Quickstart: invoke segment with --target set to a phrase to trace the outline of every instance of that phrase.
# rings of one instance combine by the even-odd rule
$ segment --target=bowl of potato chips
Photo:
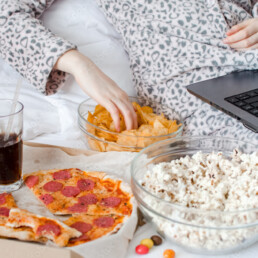
[[[110,114],[106,109],[91,99],[87,99],[80,104],[78,110],[78,124],[88,148],[94,150],[102,152],[111,151],[125,151],[138,152],[153,143],[165,139],[177,137],[182,135],[183,123],[181,116],[168,106],[140,98],[134,97],[129,97],[135,109],[137,115],[138,127],[137,129],[130,130],[126,130],[124,119],[122,115],[120,117],[120,123],[121,131],[117,132],[115,128],[114,123]]]

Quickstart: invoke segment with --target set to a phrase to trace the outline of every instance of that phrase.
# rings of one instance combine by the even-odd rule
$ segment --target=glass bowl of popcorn
[[[131,164],[132,189],[140,209],[148,221],[152,223],[160,234],[174,243],[193,253],[216,255],[230,253],[248,246],[258,241],[258,157],[257,146],[254,144],[227,138],[203,136],[185,136],[161,141],[153,144],[138,153]]]
[[[78,110],[78,124],[82,134],[82,138],[86,144],[86,146],[90,149],[103,152],[110,151],[123,151],[138,152],[152,143],[165,139],[177,137],[182,135],[183,123],[181,116],[175,111],[167,106],[154,101],[146,100],[142,98],[130,97],[130,99],[136,111],[138,123],[138,129],[132,130],[126,130],[124,119],[121,115],[120,118],[120,122],[121,132],[117,132],[115,128],[114,123],[110,114],[105,108],[99,105],[92,99],[87,99],[80,104]]]

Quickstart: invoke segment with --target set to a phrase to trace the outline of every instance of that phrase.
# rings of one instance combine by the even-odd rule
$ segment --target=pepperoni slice
[[[53,202],[54,198],[49,194],[44,194],[39,197],[42,202],[46,205],[47,205]]]
[[[69,197],[73,197],[77,196],[80,192],[80,189],[78,187],[72,186],[65,186],[62,190],[61,192],[64,196]]]
[[[75,204],[67,209],[69,210],[69,211],[73,213],[78,213],[87,212],[87,205],[86,205],[83,203],[78,203],[76,204]]]
[[[103,228],[107,228],[112,226],[114,224],[115,220],[111,217],[101,217],[96,219],[92,222],[97,226]]]
[[[38,185],[39,179],[39,177],[35,175],[30,175],[32,176],[28,176],[25,180],[25,185],[26,183],[27,187],[31,188],[35,186],[37,183]]]
[[[78,241],[86,241],[90,240],[90,237],[88,235],[84,234],[79,237],[70,239],[69,241],[70,243],[74,243]]]
[[[0,205],[2,205],[6,203],[6,199],[7,193],[3,193],[1,194],[0,195]]]
[[[86,233],[92,229],[92,225],[91,224],[80,221],[73,223],[70,227],[74,228],[82,233]]]
[[[43,188],[44,190],[50,192],[56,192],[61,190],[63,186],[63,184],[59,182],[55,181],[51,181],[47,183],[43,186]]]
[[[35,232],[39,235],[50,234],[52,234],[56,236],[60,235],[61,231],[60,227],[58,227],[60,226],[56,224],[49,222],[51,223],[47,223],[43,225],[41,225],[37,228],[37,232]]]
[[[119,206],[121,202],[121,199],[117,197],[106,197],[108,198],[103,198],[100,203],[102,206],[111,207],[113,208]]]
[[[77,181],[77,185],[80,189],[82,191],[88,191],[93,189],[95,185],[94,181],[93,181],[89,179],[81,179]]]
[[[70,171],[66,170],[63,170],[53,173],[53,179],[56,180],[66,180],[72,177]]]
[[[10,209],[5,207],[0,207],[0,216],[10,217],[9,216]]]
[[[87,205],[94,204],[96,204],[98,201],[97,196],[94,194],[88,194],[84,196],[82,196],[78,198],[80,203],[83,203]]]

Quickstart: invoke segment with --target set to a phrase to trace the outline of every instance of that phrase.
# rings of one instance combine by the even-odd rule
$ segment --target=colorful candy
[[[163,253],[163,258],[174,258],[175,256],[175,252],[171,249],[166,249]]]
[[[151,238],[151,239],[153,242],[155,246],[157,246],[161,244],[162,242],[161,236],[160,238],[158,235],[153,235]]]
[[[136,245],[135,251],[136,253],[141,255],[146,254],[149,252],[149,248],[146,246],[142,244],[141,244],[137,246]]]
[[[154,244],[156,246],[161,245],[162,241],[162,238],[157,235],[154,235],[150,237],[152,238],[148,238],[141,240],[140,244],[136,246],[135,251],[136,253],[141,255],[146,254],[150,251],[149,250],[153,247]],[[168,249],[166,250],[163,252],[164,258],[174,258],[175,254],[173,250]],[[172,251],[173,253],[170,252]],[[170,255],[173,254],[172,256]]]
[[[146,246],[150,249],[153,247],[154,243],[151,239],[144,239],[139,243]]]

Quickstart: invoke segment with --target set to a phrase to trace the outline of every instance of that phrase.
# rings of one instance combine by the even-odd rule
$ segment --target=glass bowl
[[[182,119],[179,114],[170,108],[164,105],[139,98],[134,97],[130,97],[130,102],[136,102],[141,105],[151,106],[155,114],[159,114],[163,113],[167,119],[176,120],[178,125],[180,124],[177,131],[166,135],[154,136],[138,136],[119,133],[106,130],[95,125],[91,123],[87,120],[88,112],[94,113],[95,108],[97,104],[94,100],[90,99],[85,100],[79,105],[78,110],[78,124],[81,131],[83,139],[89,149],[105,152],[106,151],[123,151],[138,152],[149,145],[155,142],[166,139],[176,137],[182,135],[183,125]],[[103,135],[103,137],[96,136],[96,131],[99,135]],[[119,137],[119,143],[117,140]]]
[[[136,155],[131,164],[131,171],[132,189],[140,209],[149,222],[151,222],[159,233],[167,239],[183,248],[187,251],[200,254],[208,254],[212,255],[230,253],[248,246],[254,243],[258,240],[258,180],[257,183],[257,192],[253,193],[255,204],[251,209],[238,208],[233,210],[228,209],[227,211],[213,209],[207,210],[196,208],[170,202],[158,197],[145,187],[144,176],[148,170],[150,177],[155,178],[155,188],[158,184],[156,178],[159,173],[154,174],[153,169],[157,164],[162,165],[161,163],[171,161],[187,155],[191,156],[199,151],[206,153],[217,152],[222,151],[224,156],[229,157],[234,149],[237,149],[244,153],[248,154],[257,151],[257,146],[253,144],[228,138],[214,137],[189,137],[174,138],[155,143],[149,146]],[[171,181],[169,181],[169,187],[173,187]],[[258,169],[251,172],[258,174]],[[208,205],[211,200],[207,199]]]

